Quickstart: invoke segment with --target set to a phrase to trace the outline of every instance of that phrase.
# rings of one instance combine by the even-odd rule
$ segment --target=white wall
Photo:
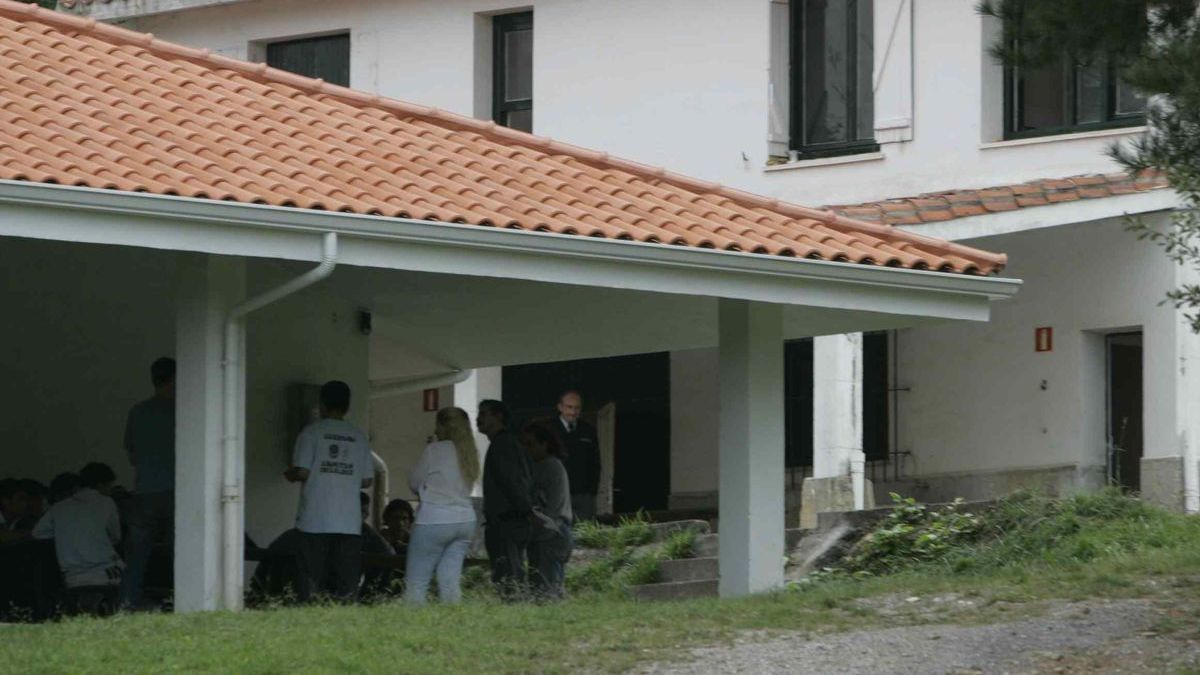
[[[30,477],[47,483],[58,472],[79,470],[88,461],[102,461],[113,467],[121,484],[132,487],[133,473],[123,448],[123,429],[129,407],[153,394],[148,365],[158,356],[172,356],[175,350],[174,269],[173,257],[127,248],[61,244],[5,237],[0,244],[0,311],[6,319],[0,337],[0,438],[4,439],[0,455],[0,477]]]
[[[1102,152],[1111,138],[1092,138],[981,148],[981,144],[997,140],[1002,104],[996,97],[998,68],[986,55],[985,24],[970,1],[926,0],[914,4],[912,89],[914,93],[912,140],[884,145],[885,160],[767,171],[770,0],[541,0],[523,4],[502,0],[363,0],[353,3],[330,3],[317,0],[266,0],[144,18],[130,24],[161,37],[239,57],[255,57],[252,42],[349,29],[352,43],[351,82],[354,87],[470,115],[487,109],[477,105],[477,51],[488,44],[477,15],[532,6],[535,17],[535,132],[757,192],[812,205],[853,202],[955,188],[976,187],[1115,169]],[[887,12],[881,11],[876,23],[891,22]]]
[[[370,404],[370,432],[372,449],[388,463],[390,478],[390,498],[416,499],[408,486],[409,471],[419,458],[429,436],[434,433],[436,412],[424,412],[423,407],[423,391],[416,391],[372,400]],[[439,390],[439,408],[452,405],[453,387],[443,387]]]
[[[353,394],[348,420],[368,429],[368,339],[358,331],[355,304],[329,292],[319,284],[252,314],[247,327],[246,490],[246,531],[259,545],[266,546],[273,538],[293,525],[300,488],[281,477],[290,459],[292,438],[288,436],[287,386],[294,383],[320,384],[335,378],[349,383]],[[263,261],[254,261],[249,268],[248,294],[259,293],[307,269],[304,265],[283,266]]]
[[[46,482],[61,471],[78,471],[87,461],[102,461],[115,468],[119,483],[132,488],[133,472],[122,446],[125,417],[130,406],[152,394],[148,366],[156,357],[175,354],[174,278],[177,256],[168,253],[120,247],[56,243],[4,238],[0,252],[0,309],[8,320],[0,338],[0,437],[6,439],[0,457],[0,476],[30,477]],[[318,286],[253,314],[249,324],[247,396],[247,532],[262,546],[293,523],[298,491],[281,477],[288,457],[286,386],[294,382],[320,383],[333,378],[347,380],[356,394],[350,419],[366,427],[367,339],[357,333],[352,304],[323,292]],[[249,292],[260,291],[304,267],[281,268],[269,263],[250,264]]]
[[[1125,231],[1123,221],[1115,219],[975,241],[1010,253],[1010,273],[1026,281],[1023,290],[1012,300],[995,306],[990,324],[973,326],[958,324],[900,331],[899,341],[898,385],[912,390],[899,395],[899,449],[913,452],[913,459],[906,462],[910,474],[919,475],[1070,465],[1104,466],[1104,332],[1145,330],[1145,456],[1176,455],[1163,449],[1176,445],[1164,414],[1174,409],[1175,322],[1173,309],[1157,305],[1174,282],[1174,269],[1158,249]],[[1035,353],[1034,330],[1043,325],[1054,328],[1053,352]]]
[[[1157,248],[1125,231],[1123,221],[1114,219],[969,242],[1010,252],[1010,274],[1025,280],[1025,288],[1012,300],[996,304],[988,324],[958,323],[899,331],[898,387],[911,389],[899,394],[899,450],[913,452],[904,462],[907,477],[1070,466],[1098,470],[1104,468],[1105,432],[1104,332],[1145,330],[1145,457],[1173,457],[1182,454],[1176,431],[1186,426],[1187,403],[1176,397],[1189,395],[1176,378],[1181,341],[1189,340],[1171,308],[1157,305],[1176,280],[1176,271]],[[697,350],[672,353],[672,495],[713,492],[717,486],[715,421],[709,413],[716,406],[715,350]],[[1034,329],[1042,325],[1054,328],[1054,351],[1034,353]]]

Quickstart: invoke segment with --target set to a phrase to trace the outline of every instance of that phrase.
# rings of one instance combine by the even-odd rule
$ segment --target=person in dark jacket
[[[532,504],[532,486],[530,460],[519,444],[516,435],[509,429],[510,417],[507,407],[501,401],[485,400],[480,403],[476,422],[478,430],[490,440],[485,460],[483,474],[483,507],[485,522],[485,545],[491,566],[492,580],[502,594],[509,597],[522,589],[525,583],[526,551],[531,532]]]
[[[556,428],[565,456],[563,463],[566,469],[571,489],[571,505],[575,522],[596,519],[596,505],[601,469],[600,449],[595,429],[580,418],[582,410],[582,398],[578,391],[566,390],[560,397],[557,405],[558,421]]]

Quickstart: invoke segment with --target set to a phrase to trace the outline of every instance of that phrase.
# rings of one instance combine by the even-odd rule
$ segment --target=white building
[[[360,0],[349,4],[309,0],[62,0],[60,8],[230,57],[271,63],[385,96],[529,128],[535,133],[794,203],[845,206],[844,214],[899,222],[895,227],[1010,254],[1006,275],[1025,280],[1022,294],[996,306],[990,324],[859,323],[846,329],[893,328],[885,337],[869,336],[866,355],[855,335],[788,344],[788,478],[794,508],[801,477],[846,475],[862,450],[875,485],[933,498],[992,496],[1026,484],[1066,491],[1122,479],[1158,503],[1195,510],[1198,385],[1186,359],[1199,345],[1176,312],[1158,301],[1188,273],[1124,230],[1124,213],[1160,219],[1177,199],[1153,181],[1096,184],[1095,176],[1117,171],[1103,153],[1109,143],[1137,133],[1136,99],[1101,74],[1081,73],[1070,88],[1043,73],[1012,79],[986,53],[997,30],[964,0],[861,0],[850,2],[755,0],[544,0],[519,5],[491,0]],[[297,353],[272,365],[274,376],[248,382],[247,419],[282,421],[286,406],[276,393],[288,382],[317,382],[351,358],[364,367],[356,386],[410,380],[431,387],[451,369],[669,350],[655,371],[665,392],[664,481],[646,492],[645,505],[713,506],[719,482],[717,354],[701,323],[694,344],[616,339],[612,331],[575,323],[564,339],[532,351],[477,344],[467,358],[435,331],[412,338],[409,318],[379,297],[331,296],[327,330],[354,332],[354,311],[365,305],[375,314],[375,332],[351,350],[322,355],[260,333],[249,338]],[[378,448],[394,471],[402,473],[431,425],[417,393],[378,398],[368,420]],[[272,482],[274,463],[247,467],[252,502],[246,528],[257,538],[269,538],[285,527],[293,504],[286,483]],[[557,298],[572,320],[623,305],[603,294],[582,291]],[[494,368],[440,396],[464,404],[500,386]],[[285,433],[247,428],[248,443],[283,449]],[[429,289],[410,279],[431,306],[450,302],[451,288]],[[647,325],[682,326],[647,306]],[[143,361],[168,348],[155,346],[119,360]],[[1065,90],[1078,91],[1066,119],[1062,102]],[[268,265],[258,286],[280,274]],[[105,417],[85,426],[119,425]],[[954,197],[906,199],[936,192]]]
[[[948,192],[955,197],[843,210],[859,217],[880,217],[905,229],[1010,252],[1009,274],[1025,280],[1028,288],[986,325],[913,328],[869,341],[866,379],[869,470],[880,490],[895,488],[929,498],[986,497],[1028,484],[1066,491],[1116,480],[1170,507],[1197,509],[1196,446],[1199,394],[1186,361],[1199,344],[1162,297],[1188,273],[1124,230],[1125,213],[1161,220],[1176,198],[1153,180],[1110,185],[1096,176],[1118,171],[1104,153],[1109,144],[1139,133],[1141,99],[1101,69],[1010,74],[987,55],[999,28],[965,0],[606,0],[602,2],[544,0],[518,5],[495,0],[314,1],[66,0],[63,7],[239,58],[264,61],[271,50],[317,53],[294,40],[325,35],[351,86],[486,119],[515,113],[539,135],[576,143],[797,203],[851,205]],[[669,359],[669,434],[669,502],[676,508],[713,505],[716,476],[714,353],[675,351]],[[861,444],[852,395],[839,396],[823,367],[853,354],[833,338],[817,341],[817,474],[843,473],[845,457],[820,467],[830,447]],[[792,486],[811,463],[802,383],[789,448]],[[497,108],[496,89],[506,87],[493,41],[496,35],[511,35],[509,104]],[[395,431],[395,444],[412,446],[412,438]],[[1015,184],[1017,191],[970,192]],[[839,367],[855,374],[855,360]]]

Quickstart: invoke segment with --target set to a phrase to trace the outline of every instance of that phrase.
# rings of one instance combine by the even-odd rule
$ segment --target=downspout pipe
[[[324,235],[321,261],[317,266],[305,273],[268,291],[247,300],[231,309],[226,320],[224,336],[223,387],[223,481],[221,494],[223,525],[222,531],[223,541],[222,559],[223,565],[223,607],[228,610],[241,610],[243,601],[243,536],[244,498],[241,484],[242,478],[240,451],[242,425],[239,410],[241,387],[245,372],[245,363],[241,360],[243,348],[242,341],[243,319],[251,313],[328,277],[336,266],[338,251],[337,233],[329,232]]]

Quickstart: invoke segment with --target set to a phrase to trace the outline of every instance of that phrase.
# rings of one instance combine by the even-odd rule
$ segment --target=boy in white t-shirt
[[[361,520],[359,491],[370,486],[373,478],[373,468],[366,433],[343,419],[349,409],[351,393],[349,386],[342,381],[329,381],[321,387],[319,399],[321,419],[305,427],[296,440],[291,467],[283,474],[289,481],[302,483],[296,526],[301,534],[301,550],[302,576],[309,582],[299,590],[302,599],[307,600],[315,593],[327,593],[344,600],[352,600],[356,595],[362,567]]]

